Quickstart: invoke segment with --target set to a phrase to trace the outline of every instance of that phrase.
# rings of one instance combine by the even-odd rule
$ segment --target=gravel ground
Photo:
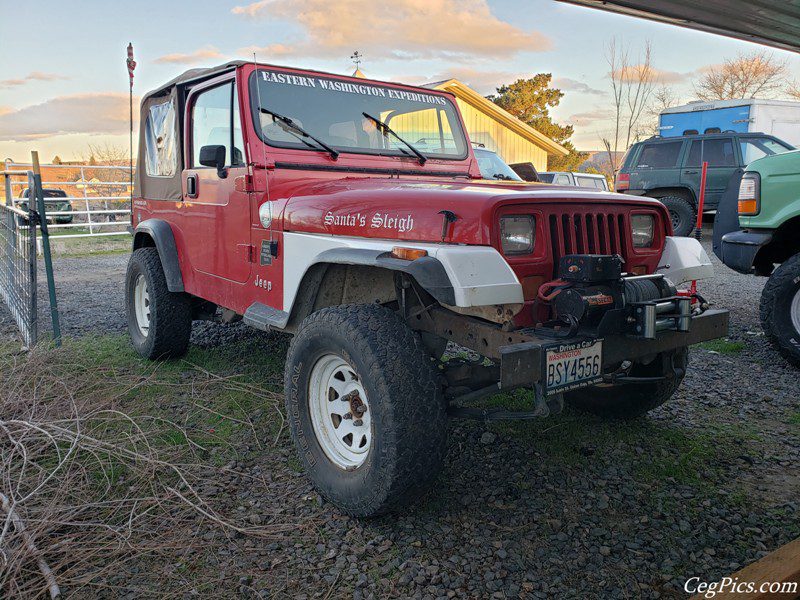
[[[427,501],[404,515],[368,521],[349,519],[321,501],[299,471],[287,436],[267,455],[245,454],[235,466],[269,482],[266,489],[253,489],[238,478],[220,478],[221,500],[259,520],[259,508],[283,502],[285,514],[304,524],[297,536],[266,543],[202,529],[192,532],[202,540],[205,565],[230,585],[228,595],[267,597],[492,597],[579,598],[684,597],[683,584],[690,576],[713,582],[800,535],[798,507],[800,443],[798,372],[786,365],[760,332],[757,303],[765,279],[739,275],[718,264],[716,278],[702,283],[701,291],[716,306],[731,310],[730,346],[706,347],[693,350],[688,376],[676,396],[641,422],[626,425],[606,423],[571,413],[531,423],[492,425],[462,421],[451,422],[446,469]],[[60,258],[55,266],[64,335],[120,333],[125,329],[122,294],[126,255],[111,255],[87,258]],[[205,347],[249,337],[264,341],[265,351],[283,356],[287,339],[233,326],[196,324],[192,341]],[[0,306],[0,337],[14,337],[13,324]],[[123,571],[113,583],[124,588],[132,573]],[[199,594],[188,585],[186,596]]]

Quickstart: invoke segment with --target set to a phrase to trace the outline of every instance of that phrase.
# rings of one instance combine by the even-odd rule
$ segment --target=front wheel
[[[629,373],[630,377],[666,377],[662,380],[640,383],[603,384],[575,391],[565,395],[566,402],[577,409],[602,417],[616,419],[631,419],[639,417],[663,404],[672,397],[677,390],[684,377],[688,361],[688,349],[683,349],[659,355],[647,365],[634,364]]]
[[[792,257],[780,265],[769,278],[762,292],[760,304],[760,315],[762,326],[773,345],[785,359],[795,366],[800,367],[800,253]]]
[[[127,267],[125,293],[128,328],[134,347],[141,356],[151,359],[181,357],[187,352],[191,331],[192,315],[189,297],[183,293],[169,292],[157,248],[148,247],[135,250],[132,254]]]
[[[286,400],[292,437],[305,468],[315,486],[324,497],[348,514],[364,517],[385,513],[412,503],[435,478],[442,466],[446,450],[446,409],[433,365],[419,337],[395,313],[377,305],[350,305],[322,309],[304,320],[291,343],[287,357],[285,375]]]

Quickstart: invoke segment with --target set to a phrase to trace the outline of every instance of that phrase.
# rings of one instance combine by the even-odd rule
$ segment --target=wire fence
[[[63,240],[101,236],[128,236],[130,209],[131,174],[136,172],[128,165],[94,164],[42,164],[42,184],[50,232],[56,239]],[[16,179],[5,192],[6,203],[26,211],[31,194],[29,182]],[[16,163],[10,160],[5,160],[5,171],[21,171],[32,168],[31,163]]]
[[[0,298],[7,307],[20,332],[24,345],[29,348],[35,344],[38,336],[37,293],[36,227],[31,225],[31,213],[5,204],[0,204]],[[23,171],[19,172],[4,171],[5,189],[10,190],[12,178],[21,178],[32,184],[32,173]]]
[[[20,333],[25,348],[32,348],[38,341],[38,332],[37,230],[41,232],[42,246],[54,341],[57,346],[61,344],[60,321],[58,311],[46,211],[40,166],[38,162],[38,153],[32,152],[32,170],[16,170],[6,169],[2,171],[4,200],[0,205],[0,301],[5,304]],[[29,200],[23,208],[13,202],[14,185],[22,183],[30,191]]]

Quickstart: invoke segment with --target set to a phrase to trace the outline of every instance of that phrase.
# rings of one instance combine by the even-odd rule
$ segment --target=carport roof
[[[800,51],[800,1],[795,0],[590,0],[558,0],[564,2],[625,14],[736,38],[796,52]]]

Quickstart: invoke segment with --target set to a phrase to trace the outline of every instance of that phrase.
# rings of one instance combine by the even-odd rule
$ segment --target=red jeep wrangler
[[[708,310],[704,300],[675,286],[712,275],[710,261],[696,240],[672,237],[668,212],[658,201],[575,188],[482,179],[454,99],[441,91],[282,67],[234,62],[216,68],[191,70],[149,94],[142,100],[138,174],[132,209],[133,247],[126,278],[127,321],[138,353],[151,359],[181,356],[188,348],[192,319],[243,320],[256,328],[294,333],[285,366],[286,403],[294,442],[311,479],[326,498],[349,514],[367,516],[405,506],[434,479],[444,460],[447,414],[490,420],[548,415],[568,404],[608,417],[635,417],[670,399],[686,373],[688,345],[727,334],[728,312]],[[535,390],[530,411],[481,410],[471,405],[480,397],[519,387]],[[447,342],[471,350],[475,360],[446,359]]]

